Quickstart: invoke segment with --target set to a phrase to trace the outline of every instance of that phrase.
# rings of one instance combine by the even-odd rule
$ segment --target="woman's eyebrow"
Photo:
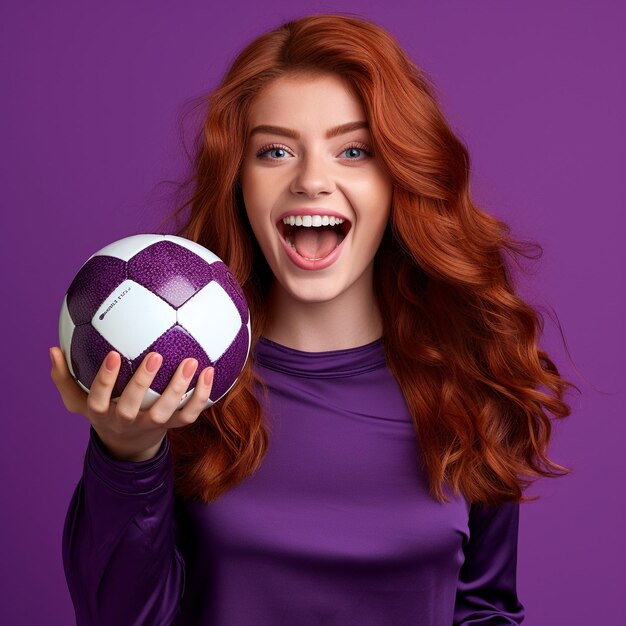
[[[298,131],[279,126],[269,125],[258,125],[251,130],[250,137],[256,133],[265,133],[281,135],[298,140],[300,138],[300,134]],[[329,139],[351,131],[364,128],[369,130],[369,124],[365,121],[356,121],[340,125],[332,128],[326,131],[325,138]]]

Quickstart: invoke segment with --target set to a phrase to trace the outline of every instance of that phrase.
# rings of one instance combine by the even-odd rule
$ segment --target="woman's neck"
[[[294,298],[279,285],[275,283],[269,295],[270,316],[268,325],[263,335],[268,339],[285,346],[298,350],[310,352],[319,352],[346,349],[368,344],[382,336],[382,320],[372,284],[366,289],[361,288],[347,290],[332,300],[320,302],[306,302]]]

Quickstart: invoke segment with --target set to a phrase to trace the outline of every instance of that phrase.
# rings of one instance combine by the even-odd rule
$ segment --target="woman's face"
[[[389,217],[392,194],[391,179],[376,156],[371,154],[372,144],[362,103],[338,76],[330,74],[316,77],[284,76],[270,83],[253,101],[249,115],[249,132],[240,178],[246,211],[254,233],[280,287],[299,301],[319,302],[328,301],[348,292],[363,293],[362,288],[372,289],[373,258],[378,248]]]

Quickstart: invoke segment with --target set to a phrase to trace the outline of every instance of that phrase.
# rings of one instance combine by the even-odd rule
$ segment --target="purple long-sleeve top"
[[[447,490],[449,503],[440,503],[429,496],[414,427],[400,389],[385,362],[382,339],[353,349],[314,353],[299,351],[262,339],[255,346],[255,367],[270,389],[266,399],[259,393],[270,431],[270,446],[259,470],[212,503],[184,502],[174,496],[171,452],[167,436],[155,458],[141,462],[116,461],[109,456],[92,427],[82,475],[70,503],[63,534],[63,562],[78,626],[193,626],[315,626],[322,625],[429,626],[522,624],[525,612],[515,593],[519,505],[477,506]]]

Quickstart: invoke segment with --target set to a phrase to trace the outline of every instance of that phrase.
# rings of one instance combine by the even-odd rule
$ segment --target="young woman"
[[[138,408],[161,360],[150,353],[116,404],[109,401],[121,358],[110,352],[88,396],[72,382],[59,349],[52,348],[53,376],[68,410],[84,414],[92,424],[83,474],[70,504],[62,540],[65,570],[78,624],[277,625],[380,625],[521,624],[525,611],[515,592],[519,504],[530,477],[568,471],[546,458],[552,425],[546,411],[561,419],[570,413],[562,398],[569,385],[537,343],[542,318],[515,294],[505,256],[523,254],[523,245],[508,236],[508,226],[479,210],[469,196],[469,155],[443,117],[428,81],[387,32],[365,20],[337,15],[314,15],[291,21],[251,42],[239,55],[209,102],[196,156],[192,198],[176,213],[189,206],[190,214],[177,233],[204,245],[224,259],[246,290],[253,326],[253,351],[242,377],[225,399],[202,412],[211,387],[212,369],[195,373],[196,361],[185,359],[155,407],[144,413]],[[175,407],[190,383],[197,386],[191,400],[178,412]]]

